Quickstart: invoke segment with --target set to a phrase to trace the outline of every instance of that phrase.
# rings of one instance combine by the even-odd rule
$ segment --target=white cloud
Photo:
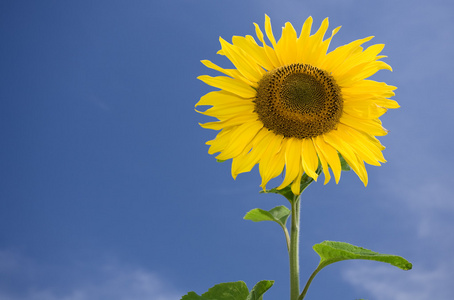
[[[392,201],[399,202],[398,205],[403,212],[402,222],[397,224],[396,231],[403,224],[413,229],[413,233],[405,233],[412,235],[404,237],[407,244],[403,245],[406,253],[411,253],[412,270],[405,272],[394,267],[383,265],[361,265],[361,262],[350,264],[342,271],[342,278],[360,291],[367,294],[370,298],[378,300],[404,300],[451,299],[454,294],[454,286],[452,282],[454,275],[454,261],[452,254],[454,247],[454,237],[452,233],[454,226],[454,202],[452,198],[454,187],[450,182],[451,178],[447,171],[438,169],[431,172],[432,176],[422,176],[417,168],[424,168],[423,161],[433,166],[442,166],[442,162],[432,156],[426,150],[421,149],[414,155],[420,158],[415,160],[418,164],[410,163],[399,168],[405,170],[405,174],[395,174],[382,182],[389,194],[388,195]],[[390,215],[395,207],[389,207]]]
[[[410,215],[416,229],[419,238],[431,240],[439,240],[454,246],[454,239],[450,236],[451,228],[454,224],[453,220],[454,214],[454,201],[451,200],[454,193],[453,187],[448,185],[445,179],[450,177],[441,176],[433,178],[413,178],[412,184],[396,183],[391,190],[395,193],[393,197],[398,201],[402,201],[405,204],[407,213]]]
[[[0,299],[5,300],[102,300],[106,299],[113,300],[178,300],[184,294],[173,289],[157,274],[138,267],[131,267],[116,263],[109,263],[97,266],[85,266],[80,270],[68,268],[58,270],[58,274],[49,274],[49,266],[39,266],[31,261],[11,252],[3,251],[0,255],[0,278],[12,278],[11,284],[20,285],[20,289],[5,285],[5,283],[0,284]],[[56,277],[64,277],[68,276],[71,280],[55,280]]]
[[[347,281],[358,289],[358,294],[361,295],[361,292],[367,292],[374,300],[416,300],[439,299],[450,299],[454,293],[454,287],[452,284],[452,278],[454,278],[454,265],[451,261],[451,267],[445,266],[440,266],[434,270],[414,269],[407,272],[390,267],[381,265],[376,267],[352,266],[342,272],[343,279]]]

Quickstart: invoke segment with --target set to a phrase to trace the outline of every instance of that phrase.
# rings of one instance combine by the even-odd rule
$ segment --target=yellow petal
[[[224,69],[220,67],[208,60],[201,60],[202,64],[211,69],[221,72],[230,77],[235,78],[241,77],[241,74],[235,69]]]
[[[300,171],[302,167],[301,158],[301,148],[302,144],[300,140],[296,138],[288,138],[287,145],[285,151],[285,162],[286,172],[284,180],[278,188],[279,190],[289,185],[296,177]]]
[[[296,178],[293,181],[291,185],[291,189],[294,195],[300,195],[301,193],[301,178],[303,174],[304,173],[302,169],[300,169],[298,174]]]
[[[316,145],[317,151],[324,159],[332,170],[335,177],[336,183],[338,183],[340,179],[342,169],[338,153],[335,148],[325,142],[323,136],[317,136],[314,140],[314,144]],[[324,171],[326,177],[326,173],[324,169]]]
[[[303,139],[302,142],[302,154],[301,152],[302,160],[302,165],[304,170],[307,174],[309,176],[315,180],[316,182],[319,175],[315,172],[318,167],[318,163],[319,164],[316,150],[313,143],[312,139]]]
[[[337,76],[337,68],[342,67],[342,65],[347,58],[355,53],[355,51],[359,51],[362,49],[360,45],[372,39],[372,36],[366,38],[357,40],[345,45],[339,47],[328,53],[324,59],[320,67],[331,72],[333,76]]]
[[[263,33],[261,31],[259,27],[256,23],[254,23],[256,30],[256,34],[259,40],[261,41],[266,54],[273,67],[273,69],[281,65],[273,48],[269,47],[266,43],[264,39]]]
[[[371,165],[380,166],[380,161],[383,162],[385,161],[383,156],[380,150],[375,147],[366,147],[371,144],[366,142],[368,140],[364,140],[361,135],[355,134],[353,129],[349,128],[345,125],[339,124],[339,129],[338,134],[341,139],[346,142],[361,159],[362,160]]]
[[[260,160],[259,167],[259,171],[262,178],[261,186],[265,191],[267,182],[281,173],[284,167],[285,161],[285,152],[283,149],[284,141],[283,136],[271,134],[273,135],[269,142],[267,147]]]
[[[199,113],[219,118],[232,117],[236,115],[248,113],[249,114],[253,113],[255,106],[254,102],[236,96],[232,94],[223,91],[213,92],[207,94],[201,98],[197,105],[212,105],[212,107],[203,112],[198,111]]]
[[[241,153],[246,146],[250,143],[257,133],[263,126],[262,122],[257,121],[257,122],[246,123],[241,125],[236,128],[232,129],[232,133],[229,142],[222,151],[217,157],[219,159],[224,160],[235,157]]]
[[[263,171],[264,176],[262,181],[263,181],[264,190],[266,187],[266,185],[269,180],[276,177],[277,176],[282,173],[285,165],[285,151],[282,150],[283,146],[281,144],[281,147],[279,151],[271,157],[267,166],[269,166]],[[284,144],[284,142],[281,143]]]
[[[240,125],[244,123],[252,122],[257,120],[257,116],[254,112],[253,114],[246,114],[237,116],[222,120],[214,122],[208,122],[203,124],[199,124],[200,126],[204,128],[216,130],[227,129],[231,129],[231,127],[239,126]]]
[[[230,103],[251,102],[247,99],[241,98],[234,94],[222,90],[220,91],[216,91],[210,92],[203,96],[201,98],[197,104],[194,106],[201,106],[208,105],[212,106],[219,105],[226,105]]]
[[[322,168],[325,178],[324,185],[326,185],[330,180],[331,176],[329,171],[329,167],[326,159],[323,154],[318,148],[316,144],[317,151],[317,154],[320,160],[321,166],[322,164]],[[314,143],[315,145],[315,140]]]
[[[349,104],[349,101],[344,101],[343,112],[355,117],[359,118],[368,119],[374,119],[379,117],[386,113],[387,109],[378,105],[371,101],[365,101],[357,103]]]
[[[336,81],[339,86],[346,86],[358,81],[363,80],[373,75],[377,72],[382,69],[386,69],[392,71],[392,69],[389,65],[384,62],[380,61],[369,62],[360,64],[351,69],[344,73],[336,73]]]
[[[302,28],[301,33],[297,41],[297,52],[298,62],[302,63],[306,62],[309,56],[311,48],[311,43],[310,45],[309,40],[311,28],[313,21],[312,17],[308,17],[305,22]]]
[[[246,57],[246,54],[239,48],[226,42],[226,41],[220,38],[220,42],[225,54],[243,76],[249,80],[256,83],[260,80],[264,72],[262,68],[262,72],[259,67],[248,57]]]
[[[317,45],[321,43],[323,39],[329,25],[329,23],[328,18],[325,18],[322,22],[322,23],[318,30],[313,36],[314,41],[314,45]]]
[[[292,25],[288,21],[282,31],[282,35],[279,41],[276,46],[276,52],[278,56],[284,65],[292,64],[297,62],[297,45],[296,47],[297,37],[296,32]]]
[[[220,152],[227,146],[230,141],[232,132],[234,132],[230,129],[225,129],[220,132],[219,132],[214,140],[207,141],[206,144],[211,146],[210,147],[208,151],[209,154],[212,154]]]
[[[257,45],[257,44],[252,36],[241,37],[239,36],[234,36],[232,39],[233,44],[238,47],[242,49],[249,54],[250,59],[254,60],[260,66],[267,70],[271,70],[274,68],[272,63],[268,57],[266,53],[264,48]]]
[[[222,106],[218,105],[211,108],[203,112],[199,111],[198,112],[202,114],[218,118],[228,118],[243,114],[249,114],[247,115],[253,114],[253,112],[255,108],[253,102],[252,104],[250,103],[244,102],[241,104],[236,105]]]
[[[322,41],[329,25],[328,18],[325,18],[317,32],[312,36],[309,38],[310,43],[308,51],[309,56],[306,59],[307,63],[316,66],[319,59],[320,55],[325,55],[325,53],[320,53],[320,48],[322,45]]]
[[[336,149],[343,157],[363,182],[366,186],[368,180],[367,173],[363,161],[357,157],[356,153],[353,150],[350,145],[343,140],[339,136],[339,130],[333,130],[323,136],[325,141]]]
[[[233,94],[223,91],[213,91],[208,93],[201,97],[199,101],[195,104],[195,107],[200,106],[213,106],[219,103],[221,103],[230,102],[230,98],[233,97],[237,99],[242,99],[244,98],[240,98]],[[226,95],[227,99],[224,99]]]
[[[385,44],[378,44],[368,47],[365,51],[360,51],[354,55],[348,57],[336,71],[336,75],[339,76],[351,70],[357,66],[361,64],[369,63],[378,59],[377,55],[383,50]]]
[[[251,98],[255,97],[256,91],[252,87],[247,85],[239,80],[223,76],[212,77],[207,75],[204,75],[197,77],[200,80],[211,86],[219,88],[232,93],[240,97],[245,98]]]
[[[267,36],[274,48],[276,48],[276,41],[274,37],[271,25],[271,23],[270,19],[268,15],[265,15],[265,29]]]
[[[331,41],[334,35],[339,31],[341,27],[339,26],[333,30],[330,37],[318,45],[316,45],[316,50],[312,51],[313,59],[313,65],[318,67],[319,66],[323,64],[321,63],[325,60],[328,49]]]
[[[376,136],[384,136],[389,132],[384,128],[382,126],[382,122],[378,119],[362,119],[352,116],[347,113],[343,113],[339,121],[342,124],[344,124],[363,132]]]
[[[348,86],[343,87],[343,93],[347,93],[353,95],[372,95],[378,97],[383,97],[387,98],[395,95],[393,90],[398,89],[394,86],[388,85],[383,82],[379,82],[371,80],[363,80],[354,83]]]
[[[268,145],[270,140],[273,136],[269,134],[269,132],[266,128],[262,128],[252,140],[245,148],[241,154],[233,158],[231,170],[232,176],[235,179],[238,174],[251,171],[253,167],[257,164]]]
[[[373,99],[374,103],[375,103],[379,106],[387,108],[396,109],[394,108],[398,108],[401,106],[394,100],[382,98],[376,98],[378,99]]]
[[[364,159],[363,160],[370,164],[374,165],[380,165],[379,161],[380,162],[386,162],[383,156],[382,150],[384,150],[384,148],[378,140],[372,136],[363,132],[361,132],[347,126],[340,124],[342,131],[349,135],[346,139],[351,145],[357,149],[356,153],[363,153],[368,156],[368,158],[374,163],[370,163],[368,160]]]

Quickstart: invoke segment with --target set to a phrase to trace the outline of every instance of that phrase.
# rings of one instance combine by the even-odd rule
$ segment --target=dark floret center
[[[255,101],[255,110],[265,127],[277,134],[287,137],[295,137],[301,139],[316,137],[335,129],[342,114],[343,102],[340,90],[333,77],[325,71],[306,64],[292,64],[275,69],[266,73],[259,82]]]

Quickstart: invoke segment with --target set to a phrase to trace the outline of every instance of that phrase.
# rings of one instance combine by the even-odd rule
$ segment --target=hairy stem
[[[299,279],[299,238],[300,216],[300,196],[295,196],[292,202],[291,226],[290,241],[289,257],[290,267],[290,300],[297,300],[300,294]]]

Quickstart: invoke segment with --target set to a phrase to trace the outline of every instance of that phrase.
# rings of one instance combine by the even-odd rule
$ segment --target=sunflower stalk
[[[289,261],[290,265],[290,300],[297,300],[300,294],[299,261],[299,240],[300,218],[300,196],[295,196],[294,200],[292,203],[291,231],[290,236]]]
[[[305,174],[301,177],[300,189],[301,193],[298,195],[294,195],[292,192],[291,211],[292,215],[290,229],[291,230],[290,237],[289,257],[290,271],[290,300],[298,300],[300,296],[300,275],[299,271],[300,267],[299,263],[300,221],[300,217],[301,197],[302,192],[315,180]],[[316,175],[320,175],[322,171],[322,167],[320,163],[316,171]],[[289,200],[288,190],[285,191],[280,192]]]

